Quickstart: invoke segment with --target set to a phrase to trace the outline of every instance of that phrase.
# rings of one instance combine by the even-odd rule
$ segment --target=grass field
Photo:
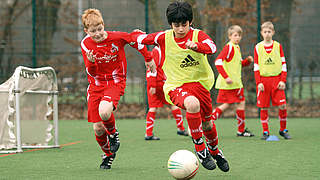
[[[43,180],[49,179],[60,180],[88,180],[104,179],[117,180],[160,180],[173,179],[167,170],[167,161],[171,153],[180,149],[187,149],[193,152],[193,146],[189,137],[176,136],[175,120],[160,120],[156,121],[155,133],[162,139],[160,141],[146,142],[144,138],[144,120],[118,120],[117,124],[120,134],[121,146],[111,170],[100,170],[98,167],[101,161],[100,157],[101,151],[95,141],[91,125],[84,120],[61,120],[59,125],[60,129],[60,143],[63,147],[56,149],[44,149],[9,155],[0,154],[0,179]],[[260,140],[261,128],[258,119],[247,119],[247,125],[257,136],[250,138],[239,138],[235,136],[236,128],[236,121],[231,119],[221,119],[216,122],[219,135],[219,143],[230,165],[230,171],[225,173],[217,169],[209,171],[200,166],[198,174],[193,178],[196,180],[233,179],[237,180],[286,179],[320,179],[320,171],[319,167],[320,159],[320,138],[319,134],[320,118],[315,119],[289,119],[288,128],[293,139],[268,142]],[[271,134],[277,135],[279,124],[277,119],[270,119]]]

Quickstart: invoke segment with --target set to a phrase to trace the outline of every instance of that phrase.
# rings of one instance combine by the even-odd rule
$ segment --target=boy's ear
[[[87,35],[88,33],[88,32],[87,28],[84,28],[84,31]]]

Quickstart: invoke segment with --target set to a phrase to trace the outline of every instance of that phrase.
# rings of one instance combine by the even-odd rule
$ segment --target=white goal
[[[29,68],[20,66],[16,68],[12,77],[2,84],[0,86],[0,153],[12,153],[23,152],[23,148],[46,148],[59,147],[58,140],[58,89],[56,75],[54,69],[50,67],[36,68]]]

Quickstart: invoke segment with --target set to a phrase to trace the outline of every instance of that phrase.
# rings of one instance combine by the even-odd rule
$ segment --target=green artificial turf
[[[144,141],[145,120],[116,120],[120,136],[121,145],[111,170],[100,170],[99,165],[101,161],[100,156],[102,152],[96,143],[91,124],[84,120],[59,120],[60,135],[58,140],[63,147],[52,149],[44,149],[9,155],[0,154],[0,179],[43,180],[48,179],[58,180],[62,179],[71,180],[93,179],[128,180],[160,180],[173,179],[167,169],[167,160],[174,151],[181,149],[194,150],[190,137],[182,137],[177,135],[175,121],[163,119],[155,121],[155,133],[162,139],[158,141]],[[261,134],[261,125],[258,119],[246,119],[247,127],[257,136],[249,138],[236,137],[236,119],[220,119],[215,122],[219,136],[219,145],[230,164],[230,171],[225,173],[217,169],[209,171],[200,166],[199,171],[193,179],[197,180],[233,179],[238,180],[285,179],[320,179],[320,171],[318,165],[320,161],[320,138],[319,134],[320,118],[289,118],[288,127],[292,140],[285,140],[278,135],[279,119],[270,119],[270,134],[279,136],[280,140],[269,142],[260,140]]]

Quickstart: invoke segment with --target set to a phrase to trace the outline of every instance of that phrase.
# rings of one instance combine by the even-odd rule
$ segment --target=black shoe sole
[[[148,136],[150,137],[145,137],[145,140],[149,141],[156,140],[160,140],[160,138],[159,137],[151,136],[152,137]]]

